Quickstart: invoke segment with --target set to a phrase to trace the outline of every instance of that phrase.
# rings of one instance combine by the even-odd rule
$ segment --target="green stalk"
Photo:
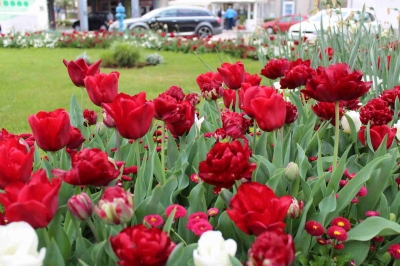
[[[84,110],[84,106],[83,108],[84,104],[84,88],[82,88],[81,91],[81,107],[80,105],[82,112]]]
[[[256,143],[257,129],[257,123],[254,119],[254,124],[253,139],[253,143],[252,147],[254,153],[255,150]]]
[[[96,231],[93,223],[90,217],[86,220],[86,221],[89,227],[92,232],[97,243],[101,242],[100,241],[100,239]]]
[[[117,152],[116,150],[117,158],[117,160],[120,161],[122,160],[122,158],[120,146],[120,135],[117,129],[115,129],[116,143]]]
[[[139,148],[140,150],[139,142],[140,140],[138,139],[134,141],[136,153],[136,157],[137,169],[137,175],[139,178],[140,170],[140,152]]]
[[[222,118],[220,109],[218,105],[217,100],[214,101],[215,105],[215,106],[217,110],[219,118],[219,120],[218,124],[221,125],[222,125]]]
[[[339,143],[339,105],[339,101],[336,101],[335,104],[335,131],[334,148],[333,161],[332,168],[332,172],[333,174],[337,166],[338,155]]]
[[[236,90],[236,99],[235,108],[235,112],[240,113],[239,108],[239,90]]]
[[[162,174],[162,179],[164,185],[166,181],[165,163],[165,130],[165,123],[163,120],[162,125],[162,133],[161,150],[161,156]]]

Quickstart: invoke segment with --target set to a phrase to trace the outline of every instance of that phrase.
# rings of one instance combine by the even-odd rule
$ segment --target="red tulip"
[[[248,260],[247,265],[258,266],[264,266],[267,260],[267,265],[282,266],[291,266],[295,259],[295,247],[293,239],[291,235],[287,234],[282,230],[268,230],[259,236],[252,245],[248,252]]]
[[[0,203],[4,206],[6,215],[8,222],[24,221],[30,224],[34,229],[46,227],[52,219],[56,212],[58,207],[58,193],[62,182],[56,178],[51,179],[51,183],[47,177],[45,170],[41,169],[32,175],[31,179],[28,183],[14,182],[5,188],[5,194],[0,194]]]
[[[382,93],[381,98],[382,99],[387,102],[392,109],[394,109],[395,105],[396,98],[400,100],[400,86],[396,86],[392,89],[386,90]]]
[[[240,114],[233,112],[231,112],[227,110],[227,111],[223,112],[222,114],[222,118],[223,128],[228,136],[229,136],[235,139],[243,137],[243,136],[247,131],[250,125],[250,121],[242,116],[244,116],[244,113]]]
[[[286,70],[289,69],[289,61],[286,59],[271,59],[265,66],[261,71],[261,74],[269,79],[274,80],[278,78],[283,77]]]
[[[338,63],[325,68],[319,67],[306,84],[306,89],[301,91],[305,95],[322,102],[334,102],[342,100],[348,101],[356,99],[368,92],[373,82],[363,82],[362,79],[363,75],[361,71],[355,71],[351,72],[350,67],[344,63]]]
[[[180,87],[176,86],[172,86],[164,93],[174,98],[178,101],[183,101],[185,97],[185,95]]]
[[[175,121],[179,119],[179,115],[177,110],[178,106],[178,102],[175,98],[165,93],[163,93],[153,100],[155,112],[154,113],[154,117],[159,120],[168,121]]]
[[[294,122],[298,117],[298,112],[297,107],[289,102],[286,102],[286,113],[285,122],[286,124],[290,124]]]
[[[324,53],[328,58],[329,61],[332,60],[334,53],[334,49],[330,47],[326,47],[328,48],[325,48]],[[320,50],[319,53],[319,57],[321,61],[323,58],[323,56]]]
[[[78,149],[82,145],[85,140],[85,139],[80,130],[78,129],[80,128],[72,127],[71,125],[70,136],[67,146],[68,149]]]
[[[52,172],[56,177],[61,178],[65,182],[72,185],[85,185],[102,186],[106,186],[113,180],[119,176],[120,172],[114,165],[114,164],[109,161],[107,153],[104,152],[96,148],[88,149],[90,148],[85,148],[80,151],[76,153],[71,153],[71,162],[72,168],[68,171],[63,170],[59,169],[53,169]]]
[[[111,103],[118,94],[118,86],[119,72],[114,71],[108,74],[103,73],[97,74],[93,76],[88,76],[84,79],[84,83],[88,94],[91,101],[96,105],[101,107],[102,103]]]
[[[290,63],[289,68],[289,69],[285,71],[285,75],[280,81],[280,85],[282,89],[294,89],[298,87],[306,85],[306,84],[308,80],[315,71],[310,66],[311,63],[310,60],[303,61],[302,59],[299,59],[295,61]]]
[[[83,124],[86,126],[95,125],[97,122],[97,113],[95,111],[87,109],[86,108],[83,112],[83,116],[85,120]]]
[[[104,125],[109,128],[115,128],[115,123],[114,119],[110,116],[104,108],[102,110],[102,116]]]
[[[207,100],[216,100],[222,97],[224,92],[224,90],[222,86],[223,80],[221,76],[217,71],[217,73],[213,72],[208,72],[197,76],[196,81],[202,93],[202,97]]]
[[[28,121],[32,130],[35,139],[38,146],[42,149],[46,151],[57,151],[65,147],[69,141],[70,135],[70,127],[71,129],[69,114],[63,109],[59,109],[50,112],[40,111],[35,115],[31,115],[28,117]]]
[[[230,209],[227,210],[228,215],[238,228],[247,234],[253,234],[257,236],[268,230],[276,228],[285,229],[285,223],[283,222],[292,201],[292,196],[284,196],[280,198],[277,197],[272,189],[270,189],[267,185],[263,185],[256,182],[248,182],[239,186],[237,194],[233,196],[230,205]]]
[[[0,141],[10,140],[8,139],[13,138],[17,138],[18,140],[19,136],[8,132],[5,128],[2,128],[0,132]]]
[[[230,143],[222,142],[216,143],[212,149],[208,153],[205,161],[200,162],[198,175],[207,184],[215,185],[217,187],[213,190],[218,193],[221,188],[231,188],[235,181],[244,178],[250,178],[252,173],[257,166],[253,163],[249,163],[249,159],[251,155],[251,152],[246,141],[243,146],[239,140],[236,140]]]
[[[270,97],[257,97],[251,101],[251,108],[254,113],[254,117],[257,123],[261,130],[269,132],[273,131],[280,128],[284,125],[286,117],[286,104],[283,98],[280,94],[275,94]]]
[[[220,68],[217,69],[220,75],[221,75],[226,86],[231,89],[236,90],[240,88],[242,83],[245,81],[245,71],[244,66],[242,62],[239,61],[233,64],[227,63],[223,63]]]
[[[76,59],[78,60],[68,62],[68,61],[64,59],[63,62],[66,67],[67,67],[68,73],[73,83],[78,87],[83,87],[85,86],[84,79],[88,76],[93,76],[96,74],[100,73],[99,65],[101,64],[101,60],[100,60],[89,66],[88,66],[86,62],[83,58]]]
[[[363,124],[367,125],[369,121],[371,126],[376,126],[387,125],[393,118],[393,110],[390,109],[388,103],[382,99],[380,98],[375,98],[377,99],[372,99],[360,109],[360,119]]]
[[[110,236],[110,241],[112,248],[117,256],[121,260],[117,263],[122,266],[135,265],[155,265],[153,266],[161,265],[165,265],[169,256],[176,245],[171,241],[166,233],[157,228],[147,228],[143,224],[132,226],[123,230],[115,236]]]
[[[195,106],[200,103],[200,97],[198,93],[190,93],[186,95],[185,100],[190,102],[193,106]]]
[[[223,100],[225,107],[229,109],[229,108],[234,109],[235,109],[236,105],[236,100],[237,94],[236,96],[236,91],[231,89],[225,89],[223,95]]]
[[[311,107],[314,113],[323,120],[330,120],[331,125],[335,125],[335,103],[323,102],[319,102],[319,103]],[[339,108],[339,120],[341,119],[345,112],[344,111],[341,105]]]
[[[374,126],[370,128],[370,137],[372,144],[374,150],[377,150],[381,144],[383,140],[386,135],[388,136],[387,139],[386,148],[389,149],[392,144],[397,131],[396,128],[391,128],[385,125],[381,125],[383,126]],[[366,144],[366,128],[367,127],[363,126],[358,133],[358,136],[361,142],[365,147]]]
[[[34,146],[28,150],[26,149],[28,148],[19,142],[18,138],[11,138],[7,140],[0,141],[0,189],[4,189],[6,187],[11,183],[17,181],[24,183],[28,182],[32,171],[34,152]]]
[[[391,68],[390,67],[391,57],[391,55],[389,55],[385,58],[387,58],[387,69]],[[381,67],[381,57],[378,57],[377,64],[379,70]]]
[[[171,119],[166,119],[166,126],[173,136],[176,137],[181,136],[190,130],[195,120],[195,108],[191,103],[187,101],[183,101],[183,102],[177,104],[176,116],[173,120]]]
[[[261,82],[262,79],[256,74],[252,75],[246,72],[245,75],[245,81],[243,82],[248,83],[252,86],[259,86]]]
[[[152,102],[146,101],[146,92],[142,92],[134,96],[130,96],[126,94],[121,93],[114,99],[112,103],[108,104],[103,103],[103,107],[106,111],[114,120],[118,131],[124,138],[136,140],[144,136],[148,131],[151,125],[154,114],[154,105]]]
[[[259,112],[259,110],[253,110],[252,106],[251,104],[253,100],[259,97],[270,98],[274,95],[276,95],[277,94],[275,89],[271,87],[261,86],[252,86],[254,87],[247,88],[243,94],[242,101],[240,106],[241,108],[249,117],[254,118],[256,112]]]

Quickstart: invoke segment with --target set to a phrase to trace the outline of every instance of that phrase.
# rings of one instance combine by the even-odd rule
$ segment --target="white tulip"
[[[397,139],[400,140],[400,120],[398,120],[396,124],[393,125],[393,127],[397,129],[396,136]]]
[[[237,245],[235,241],[231,239],[226,240],[222,237],[222,233],[219,231],[207,231],[202,234],[199,240],[197,249],[193,251],[193,255],[194,261],[195,266],[231,266],[229,256],[235,256],[237,249]]]
[[[203,117],[199,119],[198,118],[196,114],[195,115],[195,123],[199,132],[201,129],[201,125],[204,121],[205,118]]]
[[[355,127],[357,133],[360,129],[362,124],[360,120],[360,115],[358,112],[354,111],[349,111],[345,114],[348,115],[353,122]],[[341,125],[343,129],[344,132],[350,134],[351,132],[349,121],[348,121],[346,116],[343,116],[341,119]]]
[[[39,253],[37,250],[38,246],[38,237],[35,231],[28,223],[24,222],[13,222],[9,224],[4,226],[0,226],[0,265],[5,266],[41,266],[45,257],[46,249],[42,248]]]

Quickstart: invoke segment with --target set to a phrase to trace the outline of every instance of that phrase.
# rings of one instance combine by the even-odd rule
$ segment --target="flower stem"
[[[333,160],[332,169],[332,173],[334,172],[337,166],[338,153],[339,145],[339,101],[336,101],[335,104],[335,129],[334,148]]]
[[[182,238],[172,227],[171,230],[182,242],[182,244],[183,242],[186,247],[187,245],[187,244],[185,240],[183,239]]]
[[[120,161],[122,160],[120,145],[120,135],[117,129],[115,129],[116,146],[117,150],[116,152],[117,156],[117,160]]]
[[[84,88],[82,88],[81,91],[81,107],[80,105],[82,112],[84,109]]]
[[[137,170],[137,175],[139,178],[140,170],[140,152],[139,147],[140,149],[139,142],[140,140],[138,139],[134,141],[136,148],[135,146],[136,154]]]
[[[258,122],[254,121],[254,125],[253,138],[253,144],[252,146],[253,152],[254,154],[256,144],[257,130],[257,123]]]
[[[164,185],[166,181],[165,163],[165,123],[163,120],[162,125],[162,132],[161,149],[161,156],[162,174],[162,179]]]
[[[220,123],[217,124],[222,125],[222,118],[220,109],[218,105],[217,100],[214,101],[215,105],[215,106],[217,110],[219,118]]]
[[[100,241],[99,237],[96,231],[93,223],[90,217],[86,220],[86,221],[93,234],[96,241],[97,242],[99,243]]]
[[[236,99],[235,108],[235,112],[240,113],[239,108],[239,90],[236,90]]]
[[[42,230],[43,234],[43,236],[46,247],[50,247],[51,242],[48,232],[46,228],[43,228],[39,230]]]

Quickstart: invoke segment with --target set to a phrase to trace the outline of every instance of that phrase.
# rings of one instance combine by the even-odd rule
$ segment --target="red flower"
[[[177,104],[176,113],[174,119],[166,119],[166,126],[173,136],[176,137],[182,136],[184,134],[189,131],[194,123],[195,119],[195,107],[189,102],[185,100],[185,101],[181,102]]]
[[[224,92],[224,90],[222,86],[223,80],[221,76],[217,71],[217,73],[213,72],[208,72],[197,76],[196,81],[202,93],[202,97],[207,100],[216,100],[222,97]]]
[[[244,92],[242,98],[241,96],[240,108],[245,111],[245,112],[249,117],[254,118],[256,113],[261,111],[259,110],[254,110],[252,106],[252,101],[257,98],[261,97],[262,98],[270,98],[275,95],[277,94],[275,89],[271,87],[263,86],[251,86],[253,87],[246,88]]]
[[[204,212],[196,212],[189,215],[188,220],[188,221],[195,220],[207,220],[208,218],[207,214]]]
[[[339,226],[330,226],[327,230],[327,234],[332,238],[343,242],[347,240],[347,233],[345,229]]]
[[[102,110],[102,116],[104,125],[109,128],[113,128],[115,127],[115,123],[114,119],[110,116],[104,108]]]
[[[324,53],[328,58],[329,61],[332,60],[334,53],[334,49],[330,47],[326,47],[328,48],[325,48]],[[319,53],[319,57],[321,61],[323,58],[323,56],[320,50]]]
[[[213,229],[211,224],[206,220],[199,220],[191,226],[190,230],[197,236],[201,236],[204,232],[209,231],[210,231]]]
[[[219,73],[222,77],[225,84],[228,88],[235,90],[239,89],[241,87],[241,83],[245,81],[245,71],[244,66],[242,62],[239,61],[233,64],[227,63],[223,63],[220,68],[217,69]]]
[[[164,93],[172,97],[178,101],[183,101],[185,97],[185,95],[180,87],[176,86],[172,86]]]
[[[365,214],[366,217],[370,217],[379,216],[379,213],[376,211],[367,211]]]
[[[230,203],[230,209],[227,210],[228,215],[238,228],[247,234],[253,234],[257,236],[272,228],[278,228],[285,229],[285,224],[283,221],[286,215],[292,200],[292,196],[285,196],[278,198],[273,191],[268,186],[253,182],[248,182],[239,186],[237,194],[232,199]]]
[[[388,55],[386,58],[387,62],[387,69],[391,68],[390,67],[391,57],[391,55]],[[378,57],[377,64],[379,70],[381,67],[381,57]]]
[[[388,124],[393,118],[393,112],[389,107],[387,102],[380,98],[376,98],[371,100],[360,109],[360,119],[362,123],[366,125],[367,125],[369,121],[371,126],[380,126]]]
[[[338,102],[340,102],[340,105],[349,110],[358,110],[356,109],[360,108],[360,104],[358,99],[353,99],[355,100],[345,101],[342,100]]]
[[[397,131],[396,128],[391,128],[385,125],[381,126],[374,126],[370,128],[370,137],[372,144],[374,150],[377,150],[381,144],[383,140],[386,135],[388,136],[387,141],[386,148],[389,149],[391,145],[392,144]],[[366,128],[367,127],[363,126],[358,133],[358,136],[361,142],[365,147],[366,144]]]
[[[68,149],[78,149],[82,144],[85,140],[84,136],[82,135],[80,129],[72,126],[71,125],[70,136],[67,146]]]
[[[13,138],[17,138],[22,137],[8,132],[6,129],[2,128],[0,132],[0,141],[10,140],[8,139]]]
[[[252,75],[246,72],[245,74],[245,78],[244,82],[247,83],[248,83],[252,86],[259,86],[261,82],[262,79],[256,74]]]
[[[146,92],[142,92],[136,95],[132,96],[121,93],[116,96],[112,103],[109,104],[103,103],[103,107],[106,111],[114,120],[118,131],[124,138],[136,140],[144,136],[148,131],[151,125],[154,114],[154,105],[152,102],[146,101]]]
[[[223,93],[223,100],[225,107],[229,109],[230,108],[234,110],[236,106],[236,91],[231,89],[225,89]]]
[[[61,180],[54,178],[50,182],[44,169],[40,169],[32,175],[31,179],[28,183],[14,182],[5,188],[5,194],[0,194],[0,203],[4,206],[6,215],[8,222],[24,221],[30,224],[34,229],[46,227],[56,213],[58,206],[58,194],[61,184]]]
[[[311,107],[314,113],[323,120],[330,120],[331,125],[335,125],[335,103],[325,102],[320,102],[315,105]],[[339,110],[339,119],[341,119],[345,112],[344,111],[342,107],[340,105]]]
[[[259,236],[252,245],[248,252],[248,258],[247,265],[256,266],[272,265],[277,266],[288,266],[292,265],[295,259],[295,247],[292,236],[282,231],[284,230],[268,230]]]
[[[58,109],[51,112],[40,111],[35,115],[31,115],[28,117],[28,121],[32,130],[32,132],[38,146],[42,149],[46,151],[57,151],[65,147],[69,141],[71,124],[70,126],[70,119],[68,113],[63,109]]]
[[[83,116],[85,120],[83,124],[86,126],[95,125],[97,122],[97,113],[95,111],[87,109],[86,108],[83,112]]]
[[[76,218],[82,221],[86,220],[87,219],[92,215],[94,211],[94,207],[93,203],[91,199],[86,193],[83,192],[77,195],[73,195],[68,201],[68,208],[71,214]]]
[[[230,143],[224,142],[225,143],[220,142],[216,143],[212,149],[208,153],[205,161],[200,162],[198,175],[206,183],[217,186],[214,191],[218,192],[221,188],[225,188],[229,189],[234,184],[236,180],[240,180],[242,178],[250,178],[252,173],[257,166],[253,163],[249,163],[249,159],[251,155],[251,152],[246,141],[243,146],[239,140],[236,140]]]
[[[207,212],[210,217],[216,216],[218,213],[219,212],[218,208],[209,208]]]
[[[143,225],[137,225],[135,226],[126,228],[119,233],[114,237],[110,236],[110,240],[112,248],[115,253],[120,260],[118,264],[122,266],[138,265],[157,266],[165,265],[171,252],[175,247],[175,243],[171,242],[171,241],[166,233],[157,228],[147,228]]]
[[[388,251],[395,260],[400,259],[400,244],[392,244],[388,249]]]
[[[294,89],[298,87],[306,85],[307,81],[311,78],[311,76],[315,71],[310,67],[311,61],[309,60],[304,61],[301,59],[299,59],[295,61],[290,63],[289,68],[289,69],[285,71],[284,77],[280,81],[280,85],[282,89]]]
[[[289,61],[286,59],[271,59],[265,66],[261,71],[261,74],[269,79],[274,80],[276,79],[284,76],[285,71],[289,69]]]
[[[290,124],[294,122],[298,117],[298,114],[297,107],[289,102],[286,102],[286,113],[285,122],[286,124]]]
[[[387,102],[392,109],[394,109],[395,105],[396,98],[398,98],[400,101],[400,86],[396,86],[392,89],[388,90],[386,90],[382,93],[381,98],[382,99]]]
[[[163,93],[153,100],[155,112],[154,111],[154,116],[155,118],[160,120],[174,122],[179,119],[179,115],[177,109],[178,101],[173,97],[165,93]]]
[[[101,107],[103,103],[111,103],[118,94],[118,86],[119,72],[114,71],[108,74],[102,73],[91,76],[86,77],[84,81],[87,92],[91,101],[96,105]]]
[[[18,138],[11,138],[7,140],[0,141],[0,189],[3,189],[9,185],[10,183],[18,181],[24,183],[28,182],[32,171],[33,162],[34,154],[34,146],[28,150],[26,146],[25,146],[19,142]]]
[[[176,209],[175,216],[174,214],[174,219],[182,218],[182,217],[186,216],[187,212],[185,208],[183,206],[176,204],[175,204],[168,206],[166,209],[166,216],[169,217],[174,209]]]
[[[368,193],[367,188],[364,186],[363,185],[359,191],[356,196],[361,197],[366,196]]]
[[[235,139],[243,137],[243,136],[247,131],[250,125],[250,121],[248,119],[244,118],[244,114],[240,114],[233,112],[231,112],[227,110],[227,111],[223,112],[222,115],[223,129],[225,130],[226,134],[227,135]]]
[[[153,227],[157,227],[162,225],[164,221],[163,222],[163,218],[159,215],[153,214],[155,215],[148,215],[144,217],[144,222],[145,222],[151,226]]]
[[[100,72],[99,65],[101,64],[101,60],[100,60],[89,66],[88,66],[86,62],[83,58],[76,59],[78,60],[68,62],[68,61],[64,59],[63,62],[66,67],[67,67],[68,73],[71,79],[75,86],[79,87],[83,87],[85,86],[84,79],[88,76],[94,76],[94,75],[99,73]]]
[[[321,236],[324,234],[325,230],[323,226],[319,223],[316,221],[307,221],[305,225],[305,229],[309,235],[310,234],[312,236]]]
[[[254,113],[254,117],[257,123],[261,130],[269,132],[273,131],[280,128],[284,125],[286,117],[286,104],[283,98],[280,94],[275,94],[270,97],[258,97],[252,100],[251,101],[251,107]]]
[[[306,89],[301,91],[304,94],[319,101],[326,102],[334,102],[342,100],[346,100],[347,101],[356,99],[365,94],[370,88],[373,82],[363,82],[362,79],[363,75],[361,71],[357,71],[351,72],[350,67],[344,63],[338,63],[325,68],[321,67],[320,66],[308,81],[306,85]]]
[[[186,95],[185,100],[190,102],[193,106],[195,106],[200,103],[200,97],[198,93],[190,93]]]
[[[71,160],[72,168],[68,171],[63,170],[59,169],[53,169],[52,172],[55,176],[61,178],[65,182],[72,185],[83,185],[106,186],[113,180],[119,176],[120,172],[108,159],[108,154],[96,148],[85,148],[80,151],[76,153],[71,153]]]
[[[338,217],[334,218],[331,222],[331,226],[338,226],[343,228],[344,230],[349,231],[351,229],[351,225],[349,221],[349,220],[345,219],[347,218],[341,217]]]

